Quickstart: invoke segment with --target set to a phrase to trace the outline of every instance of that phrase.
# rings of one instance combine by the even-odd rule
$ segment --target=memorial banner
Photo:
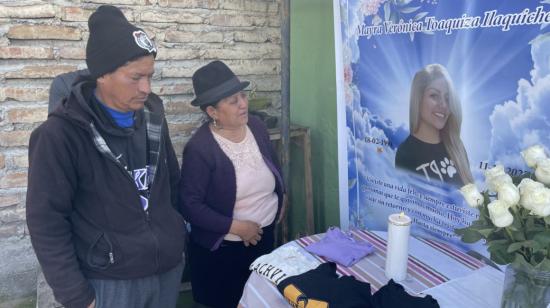
[[[347,195],[348,202],[340,222],[344,227],[386,230],[388,217],[392,213],[404,212],[413,219],[413,234],[435,237],[458,243],[454,230],[470,224],[477,217],[477,210],[468,207],[458,190],[463,184],[474,183],[484,189],[483,171],[499,163],[512,176],[530,172],[519,154],[521,150],[537,143],[550,149],[550,26],[550,0],[473,1],[399,0],[335,0],[335,18],[337,27],[337,65],[340,82],[338,108],[345,115],[339,123],[340,138],[346,138],[340,144],[347,156],[346,165],[339,170],[347,174],[347,184],[339,191]]]

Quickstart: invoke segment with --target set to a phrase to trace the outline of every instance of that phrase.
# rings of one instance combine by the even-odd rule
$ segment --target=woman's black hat
[[[230,68],[226,64],[221,61],[213,61],[197,70],[192,76],[193,86],[195,94],[195,99],[190,103],[194,106],[203,106],[215,104],[222,99],[230,96],[246,88],[251,83],[248,81],[240,81]]]

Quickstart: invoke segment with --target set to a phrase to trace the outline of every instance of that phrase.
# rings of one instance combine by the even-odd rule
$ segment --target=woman
[[[186,145],[184,150],[181,177],[182,214],[191,225],[189,252],[192,288],[194,300],[201,304],[214,307],[236,307],[250,272],[248,268],[254,259],[271,251],[274,244],[274,222],[283,202],[283,184],[280,169],[266,129],[261,121],[248,115],[248,99],[242,90],[249,85],[248,81],[241,82],[222,61],[214,61],[198,69],[192,77],[195,96],[192,105],[201,107],[210,120],[199,128]]]
[[[430,181],[439,181],[458,186],[473,182],[473,178],[469,166],[468,157],[460,137],[461,121],[462,117],[460,102],[454,91],[452,82],[447,71],[441,64],[430,64],[415,74],[411,87],[410,102],[410,135],[398,148],[395,160],[396,167],[409,170],[421,175]]]

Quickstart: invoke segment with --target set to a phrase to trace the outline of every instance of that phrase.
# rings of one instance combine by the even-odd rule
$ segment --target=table
[[[486,265],[481,261],[447,244],[432,240],[411,237],[409,244],[408,275],[406,280],[400,282],[410,294],[422,296],[429,294],[439,301],[440,307],[458,307],[483,308],[500,307],[500,298],[504,276],[502,272],[492,267]],[[375,248],[375,252],[360,261],[351,267],[338,266],[337,272],[341,275],[352,275],[357,279],[369,283],[373,293],[389,282],[384,273],[386,242],[386,232],[355,230],[351,233],[356,239],[370,242]],[[246,284],[239,305],[245,308],[261,307],[286,308],[290,306],[274,285],[253,271]],[[317,260],[319,264],[327,260],[309,253],[302,248],[320,239],[324,234],[319,234],[302,238],[285,244],[299,247],[306,257]]]

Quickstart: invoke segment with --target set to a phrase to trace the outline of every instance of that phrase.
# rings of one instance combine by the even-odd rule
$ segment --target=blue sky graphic
[[[518,151],[538,142],[550,149],[550,110],[547,106],[550,101],[550,37],[547,33],[548,29],[537,25],[512,26],[507,32],[498,27],[455,30],[449,35],[442,31],[437,31],[432,34],[416,33],[412,41],[409,34],[393,34],[357,37],[353,32],[361,21],[370,25],[373,16],[363,16],[360,9],[366,2],[377,0],[349,1],[341,0],[342,17],[342,30],[344,49],[344,65],[349,64],[353,72],[351,83],[352,100],[346,106],[348,137],[349,208],[351,225],[385,228],[384,224],[373,223],[379,220],[385,221],[386,214],[393,210],[367,208],[368,198],[374,194],[362,188],[368,185],[367,177],[382,179],[388,182],[417,184],[418,179],[394,169],[395,148],[409,135],[409,95],[411,82],[415,72],[430,63],[440,63],[448,69],[458,95],[462,102],[463,119],[461,136],[469,156],[472,171],[478,182],[482,183],[482,173],[479,167],[480,162],[494,163],[499,162],[514,168],[526,169]],[[539,5],[550,11],[550,5],[536,1],[447,1],[434,4],[430,1],[412,0],[406,7],[421,7],[414,12],[400,15],[406,21],[420,12],[427,12],[426,17],[433,16],[437,19],[459,18],[464,14],[471,16],[483,16],[485,11],[497,10],[499,14],[518,13],[528,8],[533,12]],[[364,141],[366,137],[389,141],[392,146],[382,146]],[[384,17],[384,3],[381,4],[378,15]],[[455,195],[449,202],[463,203]]]

